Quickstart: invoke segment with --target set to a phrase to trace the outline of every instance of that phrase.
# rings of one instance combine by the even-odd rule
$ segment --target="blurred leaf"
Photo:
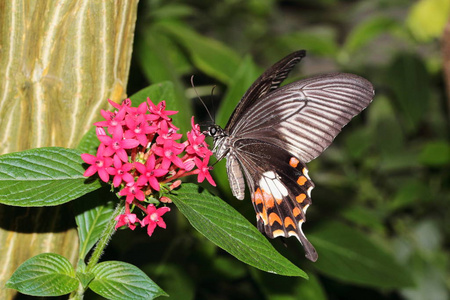
[[[235,108],[245,93],[251,85],[258,77],[262,73],[257,67],[250,56],[246,56],[242,61],[236,71],[233,75],[232,80],[228,86],[227,91],[223,99],[220,107],[217,113],[216,119],[216,123],[224,128],[231,115]]]
[[[133,106],[137,106],[149,98],[156,105],[160,102],[164,100],[166,101],[166,110],[175,110],[179,112],[175,115],[171,116],[174,121],[174,125],[180,128],[180,132],[186,132],[191,129],[190,121],[192,116],[192,110],[188,103],[185,99],[181,99],[175,96],[174,86],[172,82],[161,82],[147,87],[130,96],[130,98],[133,102]]]
[[[369,132],[368,128],[364,127],[361,127],[349,132],[345,135],[345,143],[348,154],[354,159],[363,159],[374,142],[373,137]]]
[[[422,59],[415,55],[404,53],[395,58],[388,71],[386,80],[394,93],[396,103],[399,109],[399,116],[402,117],[409,132],[415,131],[426,116],[429,104],[430,92],[431,89],[429,80],[429,76]]]
[[[265,299],[274,300],[295,300],[299,299],[304,300],[326,300],[327,298],[326,294],[317,277],[312,273],[307,280],[293,277],[286,278],[277,276],[269,273],[264,273],[254,269],[251,272],[253,278],[266,297]]]
[[[221,199],[210,194],[206,191],[199,192],[199,186],[192,184],[183,184],[181,188],[177,190],[177,194],[170,197],[178,208],[186,217],[193,227],[215,244],[245,263],[265,271],[281,275],[307,277],[306,273],[297,267],[276,251],[273,247],[261,233],[239,213]]]
[[[433,39],[440,38],[450,15],[450,1],[446,0],[422,0],[416,2],[412,5],[406,21],[406,24],[413,35],[416,39],[422,42],[429,42]]]
[[[157,265],[150,265],[143,270],[148,274],[155,274],[151,275],[166,292],[170,296],[170,300],[191,300],[195,299],[195,291],[194,278],[190,272],[182,266],[166,262],[163,264]]]
[[[421,180],[412,178],[398,188],[394,197],[393,200],[388,202],[388,207],[390,211],[393,211],[417,204],[418,206],[423,205],[423,201],[424,202],[431,199],[430,190],[426,184]]]
[[[371,229],[379,232],[384,230],[383,222],[383,215],[377,210],[368,208],[361,206],[351,205],[341,213],[345,218],[353,223],[361,225]]]
[[[20,265],[6,284],[6,287],[18,290],[21,293],[34,296],[58,296],[70,293],[78,287],[78,281],[75,275],[75,271],[69,261],[64,257],[58,254],[52,253],[43,253],[29,259]]]
[[[160,296],[169,296],[143,272],[138,268],[128,263],[117,261],[108,261],[97,264],[92,270],[92,273],[96,276],[89,286],[93,291],[105,298],[114,300],[129,299],[133,299],[137,300],[142,299],[153,299]]]
[[[139,60],[142,70],[151,83],[157,83],[165,81],[171,81],[175,83],[177,87],[182,85],[179,77],[192,69],[192,67],[182,49],[166,34],[156,28],[150,27],[140,34],[140,38],[136,42],[136,54]]]
[[[247,273],[247,269],[244,264],[243,264],[230,256],[219,256],[214,259],[213,264],[215,270],[219,273],[225,278],[229,279],[233,279],[235,280],[241,278]]]
[[[294,51],[302,49],[307,49],[307,53],[311,53],[315,56],[319,56],[334,57],[338,51],[338,46],[336,42],[335,32],[327,29],[321,28],[308,28],[308,31],[304,30],[300,32],[296,32],[285,34],[280,37],[276,39],[276,43],[280,43],[281,47],[285,49],[289,49],[290,51]]]
[[[166,31],[172,35],[185,47],[193,61],[195,66],[207,74],[225,83],[230,82],[240,62],[240,57],[232,49],[221,43],[215,40],[210,39],[200,35],[182,23],[172,22],[159,22],[157,28]]]
[[[98,180],[94,180],[90,183],[86,183],[88,179],[82,175],[85,170],[82,165],[81,152],[77,150],[57,147],[50,147],[46,148],[37,148],[15,153],[11,153],[0,156],[0,203],[11,205],[28,207],[33,206],[52,206],[68,202],[100,188],[100,184]]]
[[[443,239],[442,234],[439,227],[434,220],[423,220],[418,222],[413,231],[415,243],[419,249],[425,252],[431,253],[438,250],[442,244]]]
[[[171,4],[169,3],[165,3],[165,4],[150,11],[151,15],[151,17],[158,19],[177,18],[185,17],[193,15],[195,12],[193,8],[187,5],[186,5],[179,3],[175,3]]]
[[[409,270],[398,264],[393,257],[375,244],[365,235],[354,229],[346,226],[340,223],[328,222],[309,234],[309,239],[316,248],[319,254],[319,259],[313,266],[323,273],[330,277],[346,282],[361,285],[380,288],[394,288],[411,286],[414,284],[409,272]]]
[[[318,277],[313,274],[312,273],[309,277],[308,281],[299,280],[297,286],[296,284],[294,295],[296,296],[292,299],[313,300],[324,300],[328,299],[325,291],[320,282]]]
[[[417,278],[418,286],[415,288],[402,289],[401,294],[405,299],[410,300],[422,300],[426,299],[441,300],[447,300],[450,298],[450,294],[448,290],[448,287],[445,281],[445,277],[449,275],[444,272],[438,270],[432,266],[428,266],[419,272]]]
[[[364,21],[358,24],[353,29],[349,34],[346,39],[343,49],[349,55],[359,50],[367,44],[373,41],[379,35],[388,33],[400,27],[400,25],[397,20],[384,16],[376,16],[364,20]]]
[[[110,219],[114,210],[114,201],[106,201],[109,199],[114,199],[117,201],[116,195],[106,188],[99,189],[74,201],[75,218],[77,226],[80,243],[79,250],[79,258],[84,259],[87,254],[100,238],[107,223]]]
[[[429,166],[436,167],[445,166],[450,164],[450,143],[446,141],[433,141],[425,144],[419,156],[419,161],[424,164]]]

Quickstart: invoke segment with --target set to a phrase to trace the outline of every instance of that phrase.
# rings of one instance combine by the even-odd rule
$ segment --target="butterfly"
[[[327,74],[301,80],[279,87],[296,64],[306,55],[306,51],[300,50],[286,56],[263,73],[250,87],[239,102],[224,129],[216,125],[210,126],[205,134],[213,137],[216,160],[226,159],[227,174],[233,195],[238,199],[244,199],[245,193],[244,174],[256,214],[258,229],[270,238],[295,236],[303,246],[306,258],[315,262],[318,257],[316,250],[303,233],[302,228],[307,210],[311,203],[311,191],[314,185],[310,178],[305,164],[317,157],[329,146],[337,135],[346,124],[369,105],[375,95],[372,84],[364,78],[352,74],[340,73]]]

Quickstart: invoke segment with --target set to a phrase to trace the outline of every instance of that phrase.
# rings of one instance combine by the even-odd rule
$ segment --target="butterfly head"
[[[202,133],[213,138],[214,142],[214,147],[213,151],[216,155],[217,159],[219,160],[226,156],[226,155],[229,151],[230,147],[230,137],[227,131],[215,124],[207,128],[209,129],[205,131]]]
[[[207,136],[213,137],[214,141],[215,141],[218,139],[224,138],[224,137],[228,136],[224,129],[223,129],[218,125],[214,124],[214,125],[209,126],[207,130],[202,133]]]

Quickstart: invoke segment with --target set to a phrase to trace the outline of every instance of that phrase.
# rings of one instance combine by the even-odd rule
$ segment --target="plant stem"
[[[86,268],[86,273],[90,272],[92,268],[96,265],[102,255],[104,250],[108,244],[112,236],[115,232],[115,226],[117,222],[115,218],[124,212],[125,202],[124,200],[118,202],[118,204],[111,218],[105,228],[89,260],[88,264]]]
[[[100,239],[97,243],[95,248],[84,271],[85,273],[89,273],[92,269],[98,262],[105,249],[112,237],[115,232],[115,226],[117,222],[115,219],[116,217],[124,212],[125,200],[121,200],[117,205],[115,210],[111,218],[105,227],[103,231]],[[85,289],[80,283],[78,290],[71,293],[69,297],[70,300],[79,300],[83,299],[84,295]]]

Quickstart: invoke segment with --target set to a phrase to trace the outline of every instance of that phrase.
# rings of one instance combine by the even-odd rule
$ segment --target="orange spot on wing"
[[[276,199],[277,204],[280,205],[283,201],[283,200],[281,197],[280,199]]]
[[[297,183],[301,186],[302,186],[306,183],[307,179],[306,177],[302,175],[303,176],[299,176],[298,180],[297,178]]]
[[[297,158],[293,157],[291,157],[289,163],[289,165],[295,168],[298,166],[299,160]]]
[[[264,203],[266,207],[266,208],[270,208],[274,207],[274,199],[272,195],[268,193],[263,190],[262,189],[262,194]]]
[[[284,227],[286,227],[286,228],[291,225],[295,230],[296,226],[294,222],[290,217],[286,217],[284,220]]]
[[[306,194],[302,193],[303,194],[299,194],[296,198],[296,200],[298,203],[302,203],[306,198]]]
[[[261,191],[260,188],[256,188],[258,189],[254,192],[254,201],[255,205],[262,204],[263,202],[263,196]]]
[[[295,218],[296,217],[301,214],[301,210],[297,207],[296,206],[293,210],[293,214]]]
[[[267,212],[264,206],[263,206],[262,210],[259,214],[260,218],[262,219],[264,224],[267,225],[268,223],[268,219]]]
[[[269,216],[269,223],[271,227],[274,223],[274,222],[278,222],[281,226],[282,224],[282,222],[280,218],[276,213],[272,212]]]

